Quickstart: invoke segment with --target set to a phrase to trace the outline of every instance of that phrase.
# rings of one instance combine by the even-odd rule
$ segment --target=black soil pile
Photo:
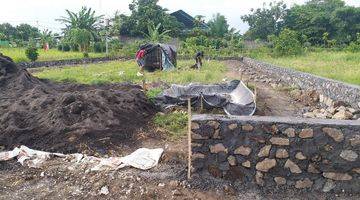
[[[23,145],[36,149],[69,153],[76,152],[95,153],[93,152],[107,153],[110,147],[123,144],[141,130],[145,128],[155,111],[153,104],[149,102],[139,86],[128,84],[117,84],[97,86],[66,84],[57,85],[45,80],[38,80],[25,70],[13,63],[11,59],[0,54],[0,147],[11,150],[14,146]]]

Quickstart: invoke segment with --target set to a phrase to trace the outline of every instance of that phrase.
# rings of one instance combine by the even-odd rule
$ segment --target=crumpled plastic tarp
[[[71,163],[78,164],[85,164],[89,165],[91,171],[115,170],[129,166],[140,169],[145,170],[151,169],[157,165],[161,156],[163,152],[163,148],[153,149],[141,148],[137,150],[129,155],[121,157],[100,158],[77,153],[78,154],[67,154],[53,153],[35,150],[29,148],[25,146],[21,146],[20,148],[15,147],[13,151],[0,152],[0,161],[7,161],[16,158],[21,165],[26,166],[33,168],[39,168],[49,160],[54,157],[60,157],[64,158]]]
[[[190,97],[193,108],[194,107],[199,107],[202,97],[204,108],[223,108],[226,114],[231,115],[241,115],[250,116],[254,114],[256,110],[255,96],[251,90],[241,81],[235,80],[228,83],[220,84],[207,85],[197,84],[190,84],[185,86],[179,85],[173,85],[168,89],[166,90],[156,98],[156,104],[166,109],[167,108],[175,106],[183,106],[187,105],[187,101]]]
[[[131,166],[139,169],[146,170],[150,169],[154,167],[158,164],[160,158],[163,152],[163,149],[159,148],[160,149],[154,149],[140,148],[134,152],[129,155],[124,157],[119,157],[103,158],[99,161],[101,162],[95,166],[90,170],[95,171],[99,171],[107,169],[117,169],[122,168],[127,166]]]

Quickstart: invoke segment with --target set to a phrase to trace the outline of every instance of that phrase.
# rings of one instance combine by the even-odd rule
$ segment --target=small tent
[[[144,44],[146,45],[142,45],[136,55],[136,58],[140,66],[141,66],[146,70],[152,72],[156,70],[170,70],[176,67],[176,59],[177,55],[175,47],[171,45],[161,44]]]

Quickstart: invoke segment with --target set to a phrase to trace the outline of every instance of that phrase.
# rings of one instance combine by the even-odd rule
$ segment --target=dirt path
[[[242,62],[233,60],[234,61],[224,61],[230,70],[227,74],[228,79],[241,79],[251,87],[255,85],[257,92],[257,110],[256,115],[269,116],[289,116],[298,117],[302,116],[302,110],[305,106],[301,102],[295,101],[289,96],[287,92],[283,90],[284,88],[277,87],[273,84],[269,83],[269,80],[265,78],[262,74],[250,68],[243,63]],[[257,76],[259,78],[253,78]]]

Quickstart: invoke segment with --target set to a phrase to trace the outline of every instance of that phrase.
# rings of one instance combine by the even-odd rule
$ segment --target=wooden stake
[[[254,87],[254,101],[256,105],[257,99],[257,89],[258,88]]]
[[[190,179],[191,179],[191,165],[192,167],[191,158],[192,153],[191,142],[192,144],[191,139],[191,100],[189,97],[188,102],[188,167],[187,178]]]
[[[146,82],[144,78],[142,81],[142,87],[145,92],[146,90]]]
[[[203,103],[203,97],[201,94],[200,99],[200,112],[203,113],[203,108],[204,110]]]

